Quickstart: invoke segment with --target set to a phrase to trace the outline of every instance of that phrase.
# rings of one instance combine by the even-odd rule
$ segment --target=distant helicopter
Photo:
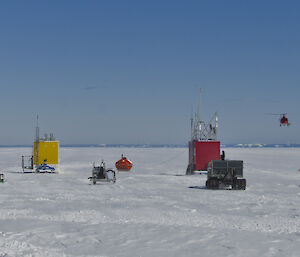
[[[280,116],[279,120],[280,124],[280,126],[289,126],[290,124],[287,117],[286,118],[287,113],[278,114],[268,113],[270,115],[276,115]]]

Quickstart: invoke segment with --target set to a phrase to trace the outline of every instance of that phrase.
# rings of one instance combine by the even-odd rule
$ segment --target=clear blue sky
[[[192,106],[198,107],[199,87],[203,88],[203,111],[207,119],[217,110],[220,117],[220,140],[224,143],[300,143],[300,121],[299,117],[300,75],[300,1],[241,1],[216,1],[212,0],[202,1],[90,1],[59,0],[58,1],[0,1],[0,93],[1,123],[0,144],[31,144],[34,134],[35,115],[39,113],[41,132],[53,132],[63,144],[110,143],[187,143],[190,136],[190,116]],[[289,128],[280,128],[277,117],[264,115],[269,112],[278,113],[287,112],[292,124]]]

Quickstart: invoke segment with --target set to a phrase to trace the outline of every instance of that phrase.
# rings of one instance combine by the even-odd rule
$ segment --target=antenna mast
[[[37,118],[36,133],[36,162],[38,166],[39,164],[39,142],[40,138],[39,133],[39,117],[37,114]]]
[[[192,116],[191,118],[191,141],[193,138],[193,127],[194,125],[193,124],[194,120]]]
[[[217,141],[218,135],[218,114],[216,111],[215,116],[215,138]]]
[[[202,118],[202,112],[201,114],[202,108],[202,88],[200,88],[200,92],[199,107],[199,115],[198,113],[199,117],[199,121],[201,124]]]

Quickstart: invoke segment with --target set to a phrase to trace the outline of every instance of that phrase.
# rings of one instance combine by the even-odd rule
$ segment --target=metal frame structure
[[[204,141],[216,141],[217,139],[218,125],[218,116],[216,111],[215,113],[211,119],[208,123],[206,123],[200,119],[200,118],[196,113],[194,117],[195,118],[191,118],[191,140]]]
[[[200,89],[200,99],[199,112],[194,114],[192,114],[191,121],[191,140],[204,141],[211,141],[209,140],[215,141],[217,140],[218,126],[218,115],[216,111],[208,123],[205,123],[202,119],[201,111],[202,109],[201,104],[202,106],[202,89]]]

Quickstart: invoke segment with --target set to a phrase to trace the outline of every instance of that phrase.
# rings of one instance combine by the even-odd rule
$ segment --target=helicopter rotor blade
[[[287,113],[282,113],[278,114],[272,113],[264,113],[267,115],[287,115]]]

